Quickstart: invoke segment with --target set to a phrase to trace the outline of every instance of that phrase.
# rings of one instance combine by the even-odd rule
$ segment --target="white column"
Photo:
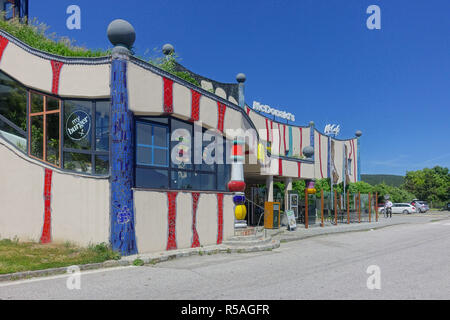
[[[286,178],[285,181],[285,190],[284,209],[285,211],[289,209],[289,193],[288,191],[292,190],[292,178]]]
[[[266,178],[266,187],[267,197],[267,201],[272,202],[273,202],[273,177],[272,175],[268,175]]]

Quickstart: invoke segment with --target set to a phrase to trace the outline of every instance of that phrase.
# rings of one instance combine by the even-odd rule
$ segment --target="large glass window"
[[[60,112],[61,102],[59,99],[30,91],[29,96],[30,106],[29,110],[30,134],[30,141],[29,154],[33,157],[53,165],[59,167],[61,162],[60,155]]]
[[[207,146],[215,140],[202,142],[202,149],[200,153],[202,163],[194,164],[194,146],[193,135],[194,131],[193,124],[173,118],[149,117],[139,117],[136,122],[136,163],[135,182],[137,188],[154,188],[188,190],[217,190],[226,191],[226,186],[230,177],[230,165],[224,164],[225,158],[225,149],[224,142],[220,136],[219,142],[221,147],[217,157],[221,157],[221,161],[214,161],[216,154],[216,150],[208,150]],[[222,162],[222,164],[215,163]]]
[[[31,90],[25,88],[19,83],[0,71],[0,136],[5,139],[30,156],[54,166],[83,173],[104,175],[109,173],[109,142],[110,100],[62,100],[58,98]]]
[[[0,135],[24,152],[26,152],[27,142],[26,136],[27,124],[27,91],[20,84],[0,71]]]
[[[68,100],[64,100],[64,140],[63,144],[64,158],[64,168],[82,173],[97,174],[103,175],[109,173],[109,125],[110,105],[109,101]]]

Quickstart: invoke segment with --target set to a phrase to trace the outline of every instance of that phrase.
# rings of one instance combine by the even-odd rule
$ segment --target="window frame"
[[[189,124],[194,132],[194,123],[169,115],[149,116],[136,116],[134,123],[134,143],[135,147],[134,154],[135,159],[134,174],[134,184],[133,188],[137,189],[168,190],[185,191],[227,192],[227,190],[221,190],[218,188],[219,180],[218,174],[219,172],[217,163],[214,163],[214,170],[198,170],[197,168],[200,164],[194,164],[194,152],[191,152],[191,159],[192,169],[177,168],[172,166],[171,158],[172,146],[171,136],[172,134],[172,119]],[[136,122],[147,123],[151,125],[167,127],[168,129],[168,166],[166,167],[159,166],[138,164],[137,153],[137,137],[138,135]],[[214,189],[195,189],[197,188],[188,189],[178,188],[174,187],[172,176],[172,172],[182,172],[202,174],[207,174],[214,177]],[[153,188],[137,186],[136,183],[136,172],[139,167],[139,169],[156,170],[163,170],[167,171],[167,183],[168,189],[162,188]],[[225,158],[227,153],[226,152],[227,139],[222,135],[224,147],[223,159],[224,161],[223,165],[230,165],[229,169],[231,170],[231,165],[226,163]],[[165,118],[169,121],[166,125],[159,122],[153,121],[148,118]],[[191,150],[194,150],[194,140],[192,137],[191,142]],[[204,133],[207,129],[202,126],[202,133]]]
[[[62,106],[62,99],[56,96],[38,92],[37,90],[27,89],[27,123],[28,139],[27,144],[28,156],[32,158],[43,162],[53,167],[62,168],[62,140],[61,142],[62,124],[61,114]],[[50,162],[46,161],[47,149],[47,141],[46,137],[47,129],[47,114],[59,114],[59,160],[59,165],[56,165]],[[31,139],[32,131],[30,127],[32,117],[38,117],[43,116],[43,155],[42,159],[31,154]],[[39,95],[43,97],[43,111],[31,113],[31,93]],[[54,110],[46,111],[47,103],[47,97],[53,98],[58,100],[58,109]]]

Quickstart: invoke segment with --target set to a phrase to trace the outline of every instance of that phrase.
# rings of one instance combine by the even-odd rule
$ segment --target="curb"
[[[268,243],[264,243],[263,245],[241,246],[232,245],[232,246],[218,245],[203,247],[176,250],[175,252],[166,252],[153,254],[149,254],[126,256],[119,260],[110,260],[99,263],[94,263],[81,265],[77,265],[82,271],[122,266],[132,266],[134,261],[137,259],[143,260],[143,265],[154,265],[154,264],[178,258],[196,255],[209,255],[221,253],[245,253],[267,251],[280,247],[280,240],[273,239]],[[39,270],[19,272],[0,275],[0,282],[10,281],[63,274],[67,274],[67,270],[69,266],[65,267],[62,267]]]

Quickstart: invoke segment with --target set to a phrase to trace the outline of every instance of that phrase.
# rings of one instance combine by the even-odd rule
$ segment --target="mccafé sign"
[[[280,118],[287,119],[285,120],[295,121],[295,117],[293,114],[275,109],[267,105],[263,105],[256,101],[254,101],[253,104],[253,108],[254,110],[263,112],[269,114],[271,114]]]

